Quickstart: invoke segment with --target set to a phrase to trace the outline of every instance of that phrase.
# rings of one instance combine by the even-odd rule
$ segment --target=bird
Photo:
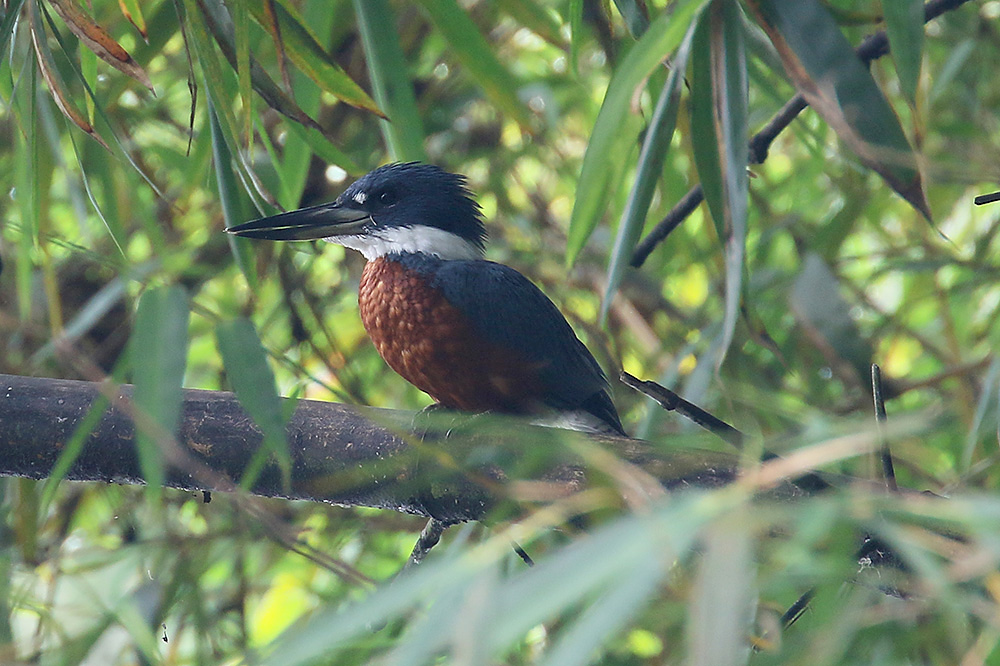
[[[392,369],[444,408],[466,412],[528,415],[541,424],[625,437],[604,371],[552,301],[526,277],[511,267],[484,259],[487,235],[481,210],[464,176],[421,161],[381,165],[349,185],[333,202],[269,216],[227,228],[228,233],[247,238],[280,241],[322,240],[359,251],[366,260],[359,287],[359,311],[365,328],[379,354]]]

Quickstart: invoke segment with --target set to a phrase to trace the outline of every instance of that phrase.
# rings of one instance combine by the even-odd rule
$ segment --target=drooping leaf
[[[930,221],[931,217],[914,155],[897,117],[868,70],[859,59],[827,10],[818,0],[797,0],[791,3],[780,0],[748,0],[748,5],[780,54],[786,71],[810,104],[867,166],[879,173],[894,190]]]
[[[422,4],[434,25],[446,40],[458,60],[469,74],[483,89],[487,98],[526,130],[530,129],[531,117],[526,106],[518,96],[520,84],[515,76],[499,59],[466,11],[454,0],[422,0]]]
[[[656,66],[680,44],[695,14],[704,5],[703,0],[678,0],[669,14],[665,12],[652,22],[644,35],[629,51],[618,66],[609,84],[584,157],[569,228],[567,244],[567,264],[572,264],[595,228],[606,209],[612,193],[611,187],[621,169],[608,168],[622,163],[621,156],[629,142],[634,140],[634,135],[623,131],[634,91]]]
[[[76,4],[75,0],[50,0],[50,3],[72,32],[91,50],[100,58],[108,64],[141,83],[152,92],[153,88],[146,71],[136,63],[125,49],[120,46],[101,26],[96,23]]]
[[[181,286],[149,288],[140,298],[129,348],[134,384],[133,404],[138,414],[149,419],[153,429],[142,427],[142,418],[137,424],[137,444],[140,466],[151,496],[157,498],[161,496],[165,472],[159,438],[176,432],[183,399],[182,387],[187,358],[189,305],[187,293]]]
[[[922,0],[882,0],[882,4],[891,53],[900,82],[900,87],[910,104],[914,104],[920,75],[924,33],[924,8]]]
[[[138,0],[119,0],[119,8],[123,15],[136,29],[144,39],[148,41],[148,33],[146,23]]]
[[[70,93],[62,79],[47,42],[47,36],[35,2],[29,2],[29,28],[40,73],[48,86],[53,99],[64,116],[80,129],[92,137],[106,149],[110,148],[87,118],[72,102]]]
[[[334,62],[304,25],[292,15],[280,4],[273,4],[275,24],[269,16],[267,10],[271,3],[250,2],[247,8],[259,23],[271,32],[282,59],[286,56],[305,74],[322,89],[345,103],[360,109],[370,111],[381,117],[385,117],[379,106],[339,65]]]
[[[242,318],[219,324],[215,330],[221,356],[230,382],[241,404],[260,429],[264,436],[261,448],[253,457],[248,465],[240,482],[244,488],[251,486],[271,456],[276,459],[282,472],[283,483],[287,489],[290,482],[291,460],[285,435],[285,420],[273,372],[267,362],[267,356],[253,325],[248,319]]]

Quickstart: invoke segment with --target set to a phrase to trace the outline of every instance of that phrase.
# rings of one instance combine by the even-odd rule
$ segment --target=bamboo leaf
[[[139,82],[153,93],[153,88],[147,74],[117,42],[101,26],[96,23],[76,4],[75,0],[50,0],[50,3],[72,32],[103,61]]]
[[[655,190],[657,180],[662,171],[676,125],[680,94],[694,29],[692,25],[671,63],[670,74],[662,90],[649,125],[640,154],[635,180],[624,209],[609,262],[607,285],[603,297],[600,318],[604,324],[614,295],[629,264],[632,253],[642,231]]]
[[[603,215],[612,194],[611,187],[619,171],[608,166],[622,163],[620,156],[634,137],[629,133],[621,131],[628,117],[630,101],[635,90],[658,64],[681,43],[695,14],[703,5],[703,0],[678,0],[671,14],[663,13],[653,21],[644,35],[629,51],[617,68],[609,84],[585,154],[570,223],[567,245],[567,264],[573,263]]]
[[[787,72],[809,103],[868,167],[879,173],[894,190],[931,222],[932,217],[926,201],[916,159],[898,119],[868,70],[858,58],[825,7],[817,0],[798,0],[794,2],[779,0],[748,0],[748,5],[778,51]]]
[[[256,21],[270,31],[282,58],[286,56],[321,89],[347,104],[386,117],[378,104],[338,65],[334,62],[305,26],[294,17],[280,4],[274,4],[276,25],[268,15],[268,3],[250,2],[248,6]]]
[[[161,432],[137,431],[137,445],[140,465],[150,495],[158,500],[161,495],[165,472],[157,437],[164,433],[174,433],[179,419],[183,397],[182,387],[187,358],[189,306],[187,293],[182,287],[175,285],[147,290],[139,300],[133,333],[129,343],[129,349],[135,386],[133,400],[136,409],[151,419]]]
[[[271,456],[277,460],[286,489],[290,485],[291,459],[285,434],[285,421],[281,402],[273,372],[268,364],[265,351],[252,323],[244,318],[218,324],[216,334],[219,349],[228,378],[240,402],[260,429],[264,436],[261,448],[254,456],[240,481],[244,488],[251,486]]]
[[[29,2],[29,29],[40,72],[45,81],[56,104],[65,117],[80,129],[89,135],[110,152],[110,148],[87,118],[76,107],[70,99],[70,94],[59,73],[48,45],[45,30],[40,19],[36,2]]]
[[[911,105],[915,103],[920,74],[924,34],[924,9],[922,0],[882,0],[882,4],[891,53],[900,82],[901,89]]]
[[[518,22],[554,46],[561,48],[565,48],[565,41],[561,34],[561,28],[559,20],[550,8],[539,2],[531,0],[498,0],[497,4],[499,9],[513,18]]]
[[[425,134],[403,51],[400,45],[391,10],[386,0],[354,0],[354,7],[376,102],[387,115],[387,119],[380,122],[382,133],[393,160],[400,161],[427,161],[426,153],[423,144]]]
[[[461,8],[455,0],[422,0],[422,4],[434,25],[448,43],[455,56],[470,75],[483,89],[488,99],[506,114],[514,119],[525,130],[529,129],[532,122],[528,109],[518,96],[520,85],[513,73],[497,58],[494,50],[486,40],[466,11]]]
[[[148,33],[146,23],[138,0],[119,0],[119,8],[125,18],[133,25],[143,38],[148,43]]]

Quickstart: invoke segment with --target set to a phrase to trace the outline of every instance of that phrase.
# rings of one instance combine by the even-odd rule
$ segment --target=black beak
[[[335,202],[288,212],[255,220],[227,228],[225,232],[248,238],[284,241],[313,240],[341,235],[351,235],[361,233],[362,227],[370,220],[370,213],[361,209],[353,208]]]

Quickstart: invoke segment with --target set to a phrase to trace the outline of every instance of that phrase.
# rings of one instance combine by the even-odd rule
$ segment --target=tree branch
[[[579,458],[569,454],[570,448],[551,445],[564,433],[505,420],[500,427],[478,422],[467,428],[450,428],[446,437],[413,434],[413,413],[300,399],[286,429],[292,464],[290,484],[283,486],[279,466],[270,462],[247,490],[256,495],[390,509],[430,517],[446,523],[479,519],[502,502],[523,500],[525,487],[535,502],[567,496],[587,483]],[[92,382],[0,375],[0,475],[40,479],[50,476],[64,450],[105,387]],[[262,435],[231,393],[187,389],[176,440],[182,456],[167,456],[166,486],[188,490],[233,491],[261,443]],[[69,480],[137,484],[144,483],[136,451],[134,422],[123,407],[131,397],[132,387],[124,385],[88,435],[64,478]],[[598,442],[617,457],[659,481],[666,489],[682,486],[714,487],[726,484],[737,476],[737,458],[707,451],[671,450],[628,438],[601,438]],[[789,483],[777,494],[792,497],[804,492]]]

